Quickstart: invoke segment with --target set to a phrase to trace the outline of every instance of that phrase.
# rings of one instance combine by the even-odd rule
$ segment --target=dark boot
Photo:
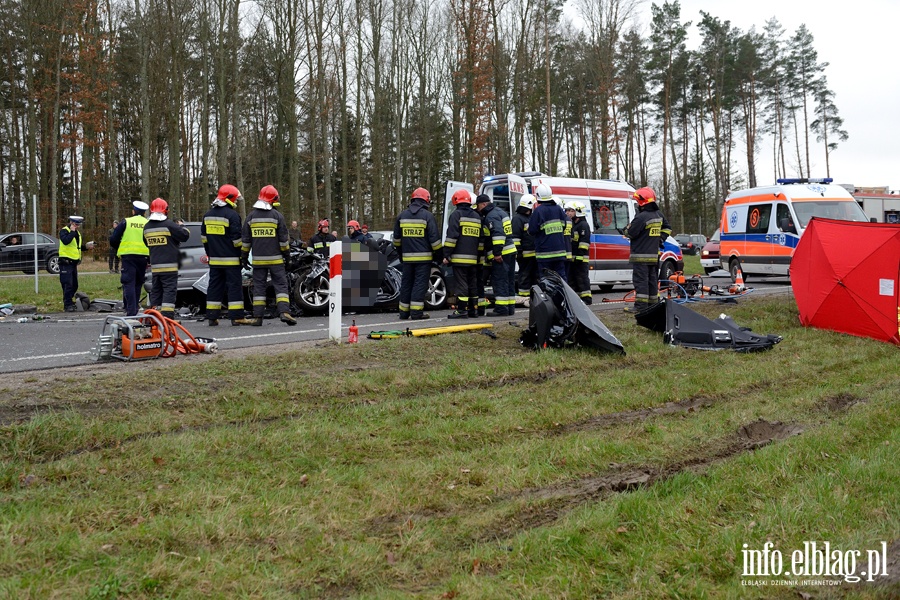
[[[219,323],[218,319],[214,319],[210,318],[212,319],[208,319],[208,326],[217,326],[220,324]]]
[[[280,316],[280,320],[290,326],[294,326],[298,324],[296,320],[289,312],[283,312]]]
[[[478,316],[477,309],[477,300],[469,300],[468,305],[468,309],[467,313],[469,318],[475,318]]]
[[[457,309],[448,315],[447,319],[459,319],[468,318],[469,316],[467,311],[462,309],[462,307],[458,307]]]

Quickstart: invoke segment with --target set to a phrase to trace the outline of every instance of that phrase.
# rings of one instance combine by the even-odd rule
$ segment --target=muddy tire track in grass
[[[774,382],[766,380],[721,394],[713,395],[699,395],[676,401],[668,402],[662,405],[599,415],[557,428],[554,433],[563,434],[580,431],[587,431],[642,421],[653,417],[677,414],[690,413],[711,407],[720,403],[733,402],[745,397],[749,393],[767,390],[774,387]]]
[[[603,499],[617,493],[632,491],[658,483],[683,472],[701,473],[714,464],[800,434],[806,429],[801,425],[767,421],[761,419],[742,426],[733,434],[707,445],[705,449],[684,460],[662,466],[638,466],[623,468],[576,480],[571,480],[544,487],[526,489],[498,498],[499,501],[524,501],[530,504],[511,515],[504,516],[477,536],[476,541],[483,542],[507,539],[523,531],[549,524],[581,505]]]

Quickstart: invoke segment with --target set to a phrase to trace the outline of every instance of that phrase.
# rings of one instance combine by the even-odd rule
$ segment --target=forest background
[[[235,183],[247,198],[238,209],[245,211],[263,185],[274,184],[282,195],[282,212],[309,236],[319,218],[360,219],[376,229],[389,227],[414,187],[423,186],[439,199],[447,179],[478,183],[486,174],[537,170],[550,175],[624,179],[636,186],[654,185],[676,230],[712,234],[727,190],[758,185],[756,158],[764,144],[776,176],[810,176],[811,154],[822,158],[830,175],[829,155],[847,136],[826,77],[827,64],[818,61],[813,34],[804,24],[789,32],[774,18],[745,30],[704,11],[696,22],[684,21],[678,1],[652,5],[650,27],[637,25],[635,0],[575,0],[576,26],[555,0],[0,0],[0,17],[5,35],[0,42],[0,232],[33,227],[32,200],[37,199],[37,229],[54,234],[72,212],[86,216],[88,230],[105,231],[114,219],[127,216],[133,199],[167,198],[174,216],[199,220],[221,183]],[[691,31],[700,44],[688,49]]]

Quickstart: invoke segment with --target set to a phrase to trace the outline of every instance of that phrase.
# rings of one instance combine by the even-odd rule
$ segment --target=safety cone
[[[738,267],[734,283],[732,287],[732,293],[739,293],[744,291],[744,281],[742,273],[742,270]]]

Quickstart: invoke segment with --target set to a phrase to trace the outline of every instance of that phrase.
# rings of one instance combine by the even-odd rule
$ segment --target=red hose
[[[190,332],[175,320],[165,316],[155,309],[149,309],[143,312],[158,319],[163,326],[162,336],[163,338],[163,348],[162,357],[169,357],[179,354],[188,354],[201,353],[206,350],[206,346],[203,342],[198,342]]]

